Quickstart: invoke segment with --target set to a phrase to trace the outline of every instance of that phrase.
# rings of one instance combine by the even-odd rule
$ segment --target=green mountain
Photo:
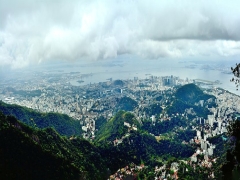
[[[107,179],[107,169],[98,149],[87,141],[80,138],[74,138],[70,139],[61,136],[52,128],[41,129],[37,130],[22,123],[12,116],[6,116],[0,112],[0,175],[1,179],[95,179]]]
[[[114,86],[120,86],[120,87],[124,86],[125,82],[124,84],[124,81],[120,80],[115,80],[113,83]]]
[[[118,169],[127,165],[132,162],[139,164],[143,162],[150,165],[154,165],[157,163],[156,158],[165,154],[176,157],[188,157],[194,152],[192,147],[165,140],[157,142],[154,136],[144,133],[136,131],[131,131],[129,136],[124,139],[122,143],[117,146],[114,146],[104,142],[99,145],[94,145],[83,139],[76,137],[70,139],[59,135],[53,128],[37,129],[28,126],[19,121],[14,116],[6,116],[0,112],[0,177],[3,179],[84,179],[107,179],[107,175],[114,172]],[[123,112],[119,112],[115,119],[136,123],[130,113]],[[116,127],[113,129],[118,130]],[[112,126],[118,126],[115,124]]]
[[[224,165],[223,163],[222,170],[224,177],[224,179],[240,179],[240,130],[240,120],[236,120],[232,122],[228,128],[228,132],[230,136],[229,140],[228,141],[228,145],[230,145],[228,148],[226,155],[226,160],[227,160]]]
[[[156,103],[154,104],[153,104],[147,107],[144,107],[143,111],[147,114],[145,115],[150,115],[148,116],[155,115],[159,115],[162,111],[163,110],[161,106],[157,103]]]
[[[107,179],[109,174],[115,172],[120,168],[133,163],[138,164],[143,163],[152,167],[161,164],[159,160],[163,159],[164,161],[171,157],[182,158],[187,158],[194,152],[194,148],[188,145],[185,145],[176,141],[168,140],[161,140],[158,142],[155,137],[151,135],[147,132],[142,130],[141,126],[131,113],[120,111],[102,127],[97,136],[95,145],[83,139],[76,137],[67,138],[59,135],[57,131],[52,128],[48,128],[40,129],[31,127],[19,121],[14,116],[6,116],[0,112],[0,177],[3,179],[87,179]],[[112,140],[123,137],[122,142],[115,146],[113,145]],[[124,126],[124,122],[137,127],[137,131]]]
[[[133,125],[135,125],[138,129],[140,126],[139,122],[135,119],[134,115],[128,112],[123,111],[119,111],[118,113],[105,124],[103,125],[99,131],[98,133],[97,131],[96,141],[102,141],[106,140],[111,141],[115,140],[116,138],[120,138],[127,133],[129,129],[128,127],[124,125],[124,122],[128,123],[132,126]]]
[[[18,119],[26,124],[31,126],[40,128],[53,127],[56,131],[62,135],[68,135],[66,136],[75,135],[80,135],[82,132],[81,126],[79,122],[68,116],[63,114],[55,113],[41,113],[36,111],[29,108],[24,107],[16,105],[12,105],[4,103],[5,102],[0,101],[0,111],[7,115],[12,115],[16,117]]]
[[[189,109],[192,108],[196,115],[206,118],[208,114],[210,114],[209,110],[205,106],[212,107],[216,106],[215,101],[216,97],[215,97],[212,95],[205,94],[199,87],[194,84],[188,84],[183,86],[182,86],[176,90],[175,94],[174,95],[170,100],[171,100],[171,105],[167,107],[167,110],[168,114],[174,114],[179,113],[181,114],[185,112],[185,109]],[[201,100],[205,101],[202,107],[199,102]]]
[[[215,100],[215,97],[211,95],[205,94],[197,85],[193,84],[187,84],[177,89],[176,94],[175,92],[175,97],[180,100],[188,104],[192,104],[197,103],[201,100],[203,100],[205,101],[211,98],[214,98]]]
[[[112,170],[118,171],[119,167],[124,167],[129,164],[133,162],[133,163],[138,164],[142,163],[152,168],[153,168],[157,165],[161,165],[161,162],[167,160],[172,157],[179,158],[187,158],[194,153],[194,148],[188,145],[183,145],[183,144],[168,140],[162,140],[158,142],[155,137],[147,133],[143,133],[136,131],[132,131],[128,137],[124,138],[122,142],[116,146],[108,142],[101,142],[100,146],[102,154],[106,161],[107,167],[111,167],[111,171]]]
[[[121,164],[123,166],[132,162],[136,164],[143,162],[149,165],[153,165],[153,166],[157,163],[157,159],[163,155],[167,155],[167,157],[181,157],[185,158],[190,156],[195,152],[192,146],[182,144],[181,142],[173,141],[169,139],[163,139],[158,142],[155,137],[156,136],[150,135],[147,130],[146,132],[143,128],[135,118],[133,114],[124,111],[120,111],[105,124],[101,128],[96,135],[95,143],[102,149],[103,154],[106,154],[106,162],[108,165],[108,167],[112,167],[113,169],[117,169],[117,165]],[[124,125],[124,122],[131,125],[135,124],[138,130],[134,130]],[[116,139],[120,140],[122,141],[113,147],[113,141]]]
[[[117,103],[115,107],[115,111],[118,112],[119,110],[128,111],[133,111],[136,106],[138,105],[136,101],[128,97],[124,97],[120,98],[117,102]]]

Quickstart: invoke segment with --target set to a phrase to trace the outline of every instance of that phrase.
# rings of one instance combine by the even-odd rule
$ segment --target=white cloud
[[[121,54],[129,54],[138,55],[144,58],[151,59],[155,59],[167,57],[174,58],[209,56],[232,56],[240,54],[240,14],[238,1],[203,1],[193,2],[189,0],[177,1],[149,1],[145,0],[119,1],[106,0],[86,1],[41,1],[33,2],[29,0],[18,1],[11,0],[6,2],[0,1],[0,65],[18,68],[26,66],[30,63],[59,59],[76,61],[81,59],[90,60],[109,58],[114,58]]]

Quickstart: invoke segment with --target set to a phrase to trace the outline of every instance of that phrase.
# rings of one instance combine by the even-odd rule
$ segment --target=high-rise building
[[[197,162],[197,154],[196,153],[191,156],[191,161],[193,162]]]
[[[204,141],[205,140],[201,139],[201,149],[204,149]]]
[[[196,132],[197,134],[197,136],[200,140],[201,138],[201,131],[197,130]]]
[[[176,85],[176,80],[177,78],[172,75],[170,76],[166,76],[162,77],[161,81],[163,86],[172,86]]]
[[[202,139],[201,142],[201,149],[202,149],[206,151],[207,149],[207,141],[206,141]]]
[[[218,125],[219,131],[221,128],[221,126],[222,122],[220,121],[218,121]]]
[[[211,145],[208,149],[208,153],[210,157],[211,156],[213,155],[213,149]]]
[[[208,122],[210,126],[213,126],[214,121],[215,119],[214,120],[214,115],[208,115]]]
[[[208,154],[207,152],[204,156],[204,160],[208,161]]]
[[[153,115],[151,116],[152,122],[153,123],[157,122],[156,121],[155,115]]]
[[[206,141],[208,137],[208,135],[206,134],[204,134],[204,141]]]

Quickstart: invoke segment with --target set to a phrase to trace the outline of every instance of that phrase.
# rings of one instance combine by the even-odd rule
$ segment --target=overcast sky
[[[89,61],[114,58],[123,54],[128,54],[148,59],[199,59],[203,58],[205,60],[214,58],[225,59],[236,57],[240,57],[240,1],[202,0],[197,1],[187,0],[168,0],[164,1],[154,0],[86,0],[82,1],[66,0],[0,0],[0,66],[7,66],[13,68],[17,68],[26,67],[30,64],[37,64],[46,61],[62,60],[73,61]]]

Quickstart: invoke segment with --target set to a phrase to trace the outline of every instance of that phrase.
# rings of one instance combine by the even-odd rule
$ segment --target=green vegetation
[[[190,139],[194,139],[194,138],[196,135],[196,131],[192,130],[188,130],[190,129],[186,130],[180,131],[177,133],[177,137],[176,138],[179,142],[184,141],[188,142]]]
[[[125,83],[121,80],[115,80],[113,83],[114,86],[123,86],[124,84]]]
[[[120,138],[128,132],[128,127],[123,125],[125,121],[131,125],[135,125],[139,128],[140,126],[138,122],[131,113],[123,111],[120,111],[112,118],[104,125],[103,126],[97,134],[96,139],[96,141],[112,141],[116,139],[116,138]]]
[[[6,116],[0,112],[0,175],[1,179],[95,179],[106,179],[107,169],[104,165],[105,164],[97,148],[92,145],[87,141],[76,137],[71,140],[60,136],[53,128],[47,128],[43,130],[36,130],[16,120],[16,118],[12,116]]]
[[[239,120],[235,120],[228,128],[228,132],[230,137],[229,146],[226,155],[226,162],[223,164],[222,169],[223,175],[223,179],[239,179],[240,177],[240,122]]]
[[[192,84],[181,87],[168,100],[167,108],[164,110],[158,105],[162,102],[155,102],[148,108],[143,109],[147,115],[154,115],[158,116],[160,113],[171,115],[171,120],[158,121],[153,124],[151,120],[146,120],[139,122],[132,113],[125,111],[132,111],[137,106],[137,102],[128,97],[118,99],[116,108],[117,114],[108,121],[102,116],[96,122],[97,131],[95,140],[90,142],[78,137],[81,133],[81,128],[80,123],[67,116],[54,113],[40,113],[27,108],[15,105],[8,105],[0,101],[0,120],[0,177],[4,179],[87,179],[106,179],[111,174],[121,168],[132,163],[137,164],[144,164],[148,167],[142,171],[136,176],[140,179],[154,179],[154,167],[167,164],[167,172],[171,174],[174,172],[170,168],[171,162],[179,162],[179,179],[207,179],[210,170],[198,166],[194,169],[178,160],[188,158],[194,153],[195,147],[182,143],[194,137],[196,132],[185,128],[193,121],[180,113],[185,113],[185,109],[192,109],[195,115],[206,117],[209,112],[206,107],[207,103],[202,107],[197,104],[200,100],[208,101],[210,98],[214,103],[214,98],[203,93],[201,89]],[[240,162],[239,125],[240,120],[230,126],[230,135],[234,137],[232,146],[225,148],[224,143],[220,135],[209,139],[210,143],[216,143],[215,154],[220,156],[217,163],[213,165],[215,175],[219,176],[221,168],[225,177],[234,176],[238,176],[236,164]],[[157,98],[161,101],[165,97],[159,96]],[[232,149],[226,153],[226,148]],[[161,135],[157,140],[155,136]],[[119,143],[112,142],[117,139]],[[137,130],[132,128],[134,124]],[[227,161],[223,161],[226,155]],[[16,120],[15,115],[20,121]]]
[[[205,94],[203,92],[199,87],[194,84],[187,84],[177,89],[176,93],[175,94],[175,98],[172,99],[172,104],[166,108],[168,114],[174,114],[179,113],[181,114],[185,112],[185,109],[189,109],[192,108],[195,114],[196,114],[201,117],[207,118],[207,115],[211,113],[209,111],[206,107],[206,104],[208,107],[212,107],[216,106],[215,101],[216,98],[215,97],[211,95]],[[204,105],[202,108],[200,105],[196,105],[197,102],[198,104],[200,100],[204,100]]]
[[[188,109],[192,108],[195,114],[196,114],[201,117],[207,118],[207,115],[211,114],[210,113],[210,112],[207,108],[194,105],[190,104],[187,103],[177,99],[173,101],[172,105],[167,108],[168,115],[169,114],[177,114],[175,113],[183,114],[185,111],[185,109]]]
[[[130,113],[122,111],[119,111],[116,115],[105,124],[97,134],[95,143],[100,147],[102,147],[102,149],[105,154],[110,154],[105,158],[109,159],[108,166],[114,167],[114,169],[118,169],[115,163],[124,165],[134,162],[135,164],[139,164],[143,162],[153,167],[158,163],[158,159],[162,156],[167,154],[169,158],[171,156],[179,158],[181,157],[184,158],[188,157],[193,154],[194,150],[191,146],[185,145],[175,140],[161,140],[158,142],[154,136],[149,134],[135,119],[133,115]],[[138,130],[136,131],[130,130],[130,132],[128,127],[124,126],[124,122],[137,125]],[[121,143],[116,146],[113,146],[113,142],[111,142],[117,138],[119,139],[123,138]],[[160,132],[163,128],[159,128]],[[124,135],[129,134],[128,137]]]
[[[235,155],[238,162],[240,162],[240,121],[238,120],[231,126],[229,127],[231,127],[230,131],[231,135],[235,137],[236,138],[236,142],[234,151],[234,155]]]
[[[187,157],[193,153],[193,149],[188,146],[166,140],[163,140],[158,143],[155,138],[147,133],[135,131],[131,131],[129,136],[123,140],[123,142],[117,146],[110,145],[107,143],[100,143],[99,145],[95,146],[87,141],[77,137],[71,137],[70,139],[60,136],[53,128],[35,129],[22,123],[12,116],[6,116],[0,112],[0,176],[5,179],[12,179],[16,178],[27,179],[97,179],[106,179],[108,174],[114,172],[121,167],[124,167],[132,162],[139,164],[143,162],[150,165],[152,167],[159,163],[157,159],[166,153],[170,157]],[[134,119],[133,115],[126,112],[120,111],[113,120],[118,122],[125,121],[129,123],[135,123],[139,129],[140,126]],[[118,126],[119,124],[114,121],[113,126]],[[113,127],[112,131],[117,129]]]
[[[144,110],[146,114],[150,116],[153,115],[159,115],[162,111],[162,107],[161,109],[160,104],[156,103],[149,106],[150,107],[145,107]]]
[[[107,119],[105,117],[101,116],[99,117],[98,118],[95,122],[96,124],[95,123],[96,129],[100,130],[107,122]]]
[[[214,154],[218,157],[220,157],[226,152],[227,146],[226,142],[224,141],[222,137],[224,136],[222,135],[216,135],[218,136],[208,138],[208,141],[216,146],[214,150]]]
[[[77,121],[73,119],[66,115],[57,113],[40,113],[28,108],[16,105],[11,105],[4,103],[0,100],[0,111],[7,115],[12,115],[14,116],[21,121],[30,126],[40,128],[53,127],[58,132],[62,135],[68,135],[66,136],[75,135],[80,135],[81,133],[81,127],[79,121]]]
[[[148,132],[153,134],[156,135],[162,134],[171,131],[176,127],[186,127],[187,125],[187,120],[185,118],[181,117],[175,117],[170,120],[166,120],[162,122],[158,121],[157,121],[154,126],[151,121],[143,121],[143,125],[142,128]]]
[[[136,106],[137,106],[137,102],[134,100],[128,97],[123,97],[118,100],[115,108],[115,112],[118,112],[119,110],[128,111],[133,111]]]
[[[197,85],[193,84],[187,84],[177,89],[175,96],[180,100],[188,104],[193,104],[201,100],[203,100],[205,101],[211,98],[214,98],[215,100],[215,97],[211,95],[205,94],[203,92]]]
[[[143,163],[149,167],[153,168],[157,165],[163,164],[158,159],[165,156],[165,161],[172,157],[181,158],[186,158],[190,156],[194,151],[193,147],[172,141],[166,140],[162,140],[159,142],[156,141],[155,137],[146,133],[142,133],[134,131],[133,130],[128,138],[124,138],[123,142],[116,146],[110,145],[106,146],[107,142],[98,145],[104,155],[108,167],[112,167],[111,168],[116,171],[119,167],[124,167],[132,162],[136,164],[140,164]]]
[[[157,101],[161,101],[162,100],[162,96],[160,95],[156,97],[155,100]]]

